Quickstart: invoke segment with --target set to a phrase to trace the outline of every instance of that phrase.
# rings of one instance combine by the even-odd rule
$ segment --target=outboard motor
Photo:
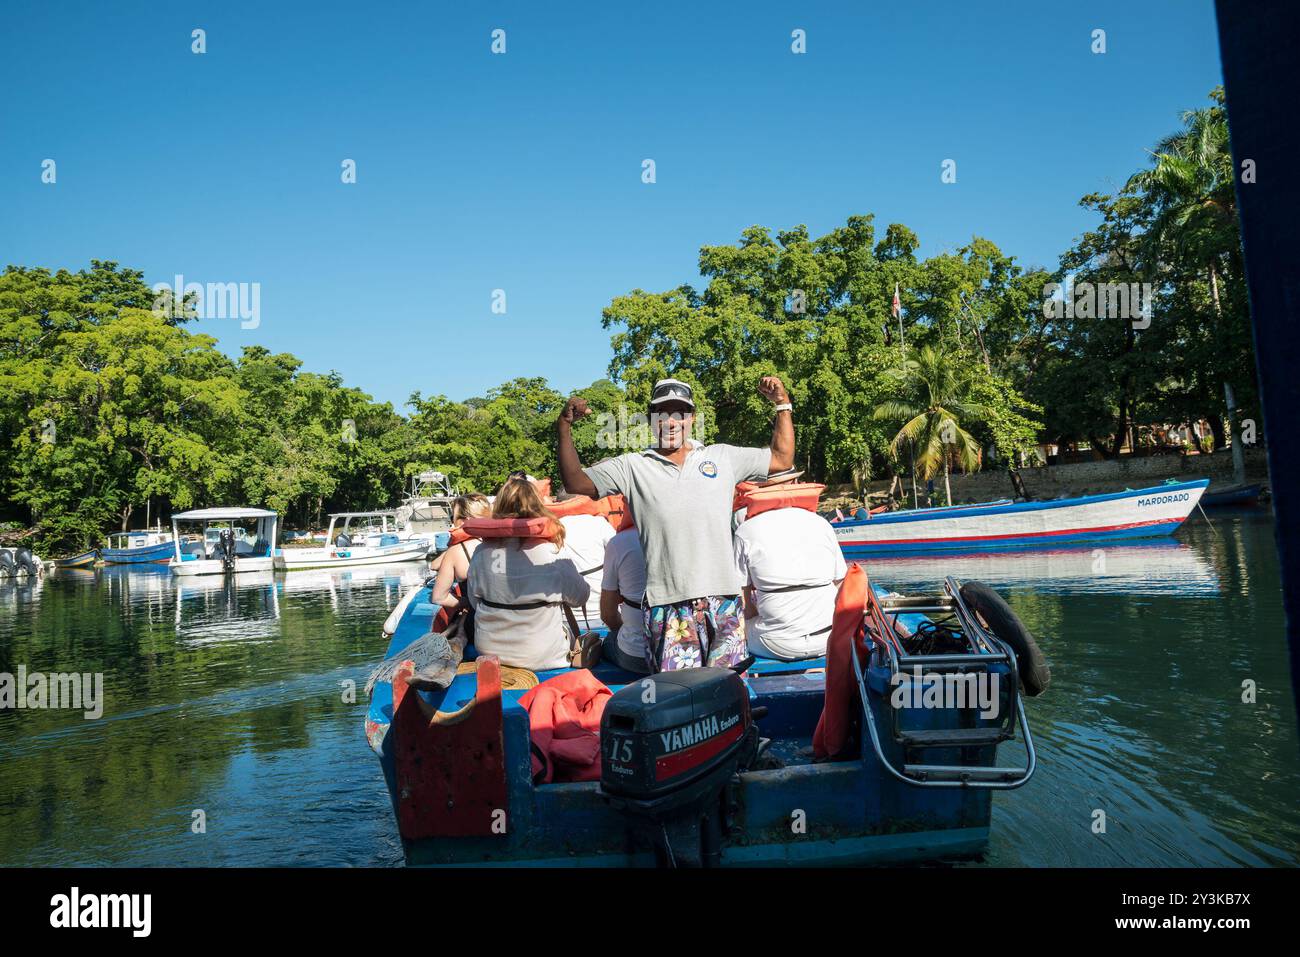
[[[727,789],[737,772],[749,766],[756,757],[759,741],[750,707],[748,689],[736,671],[715,668],[696,668],[660,673],[643,678],[619,690],[606,705],[601,722],[601,789],[609,803],[627,817],[629,830],[654,844],[659,865],[715,866],[721,863],[721,838],[727,827]]]
[[[223,572],[228,573],[234,571],[236,559],[236,550],[234,530],[230,528],[224,528],[219,532],[218,543],[218,549],[223,566]]]

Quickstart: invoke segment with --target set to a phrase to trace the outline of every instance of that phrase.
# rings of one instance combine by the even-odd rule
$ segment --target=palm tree
[[[1158,256],[1192,263],[1197,271],[1204,269],[1210,290],[1216,328],[1225,330],[1220,291],[1221,262],[1225,254],[1231,263],[1234,251],[1239,251],[1239,235],[1235,199],[1235,176],[1223,90],[1219,87],[1210,93],[1216,105],[1183,113],[1184,129],[1166,138],[1156,147],[1154,167],[1131,177],[1127,187],[1142,192],[1157,214],[1147,235]],[[1244,481],[1244,458],[1235,430],[1235,403],[1231,384],[1226,375],[1222,378],[1236,481]]]
[[[978,470],[981,458],[979,443],[961,427],[958,417],[979,419],[987,415],[986,409],[970,398],[972,380],[971,371],[960,356],[926,346],[913,358],[904,360],[902,368],[891,375],[899,380],[903,398],[887,401],[877,406],[873,413],[875,420],[902,420],[904,424],[891,442],[891,450],[899,456],[905,442],[911,442],[915,452],[915,466],[921,478],[926,481],[943,468],[947,504],[951,506],[950,468],[955,461],[964,471]]]

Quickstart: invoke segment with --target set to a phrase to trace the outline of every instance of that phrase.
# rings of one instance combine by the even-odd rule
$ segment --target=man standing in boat
[[[647,583],[642,603],[646,633],[647,663],[653,672],[703,666],[731,667],[747,657],[741,581],[732,554],[731,515],[735,485],[792,468],[795,444],[791,402],[782,381],[770,375],[759,382],[758,392],[774,404],[776,415],[769,448],[747,448],[721,444],[705,445],[690,436],[696,413],[691,386],[672,378],[658,381],[649,402],[652,447],[607,459],[583,469],[571,437],[571,424],[590,413],[584,399],[571,397],[557,421],[559,466],[566,491],[595,498],[622,493],[635,520],[646,561]]]

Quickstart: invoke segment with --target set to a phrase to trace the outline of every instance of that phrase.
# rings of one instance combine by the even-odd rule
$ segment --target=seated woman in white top
[[[440,557],[436,571],[437,576],[432,593],[432,602],[454,610],[460,601],[453,592],[454,585],[466,580],[471,558],[480,543],[476,538],[449,547]],[[452,529],[461,527],[466,519],[473,517],[486,517],[490,515],[491,504],[485,495],[474,493],[456,497],[452,506]]]
[[[492,519],[547,518],[554,520],[555,538],[543,541],[516,538],[484,539],[470,561],[467,594],[475,613],[475,646],[480,654],[496,654],[504,665],[537,671],[567,667],[570,642],[562,604],[578,607],[588,600],[591,589],[572,560],[560,557],[565,530],[545,507],[534,486],[525,479],[509,479],[494,498]]]

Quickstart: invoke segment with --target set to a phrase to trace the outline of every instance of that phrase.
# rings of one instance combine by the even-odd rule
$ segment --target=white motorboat
[[[430,549],[432,537],[415,533],[399,517],[400,511],[387,510],[383,511],[335,513],[331,515],[324,547],[285,548],[276,560],[276,568],[289,571],[302,569],[387,564],[424,559]]]
[[[396,511],[397,517],[411,536],[422,536],[428,539],[434,553],[446,549],[452,525],[452,506],[459,493],[450,483],[446,475],[440,471],[428,470],[413,476],[411,490],[404,502]]]
[[[174,514],[172,518],[175,552],[169,564],[172,573],[181,576],[209,575],[272,571],[280,551],[277,543],[278,517],[276,512],[258,508],[230,507],[200,509]]]

